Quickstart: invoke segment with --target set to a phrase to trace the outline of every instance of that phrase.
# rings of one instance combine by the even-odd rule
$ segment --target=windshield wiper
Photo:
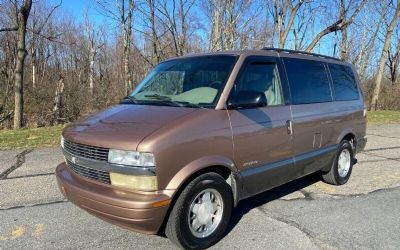
[[[146,95],[143,97],[152,98],[158,100],[162,103],[172,104],[175,106],[183,107],[200,108],[204,108],[203,106],[196,104],[188,102],[182,101],[173,101],[170,96],[165,96],[157,94],[153,94],[151,95]]]
[[[152,95],[145,95],[144,97],[148,98],[152,98],[158,100],[160,104],[161,103],[166,104],[171,104],[175,106],[181,107],[185,106],[182,103],[171,100],[171,98],[167,96],[163,96],[158,94],[154,94]]]
[[[170,97],[157,94],[154,94],[150,95],[144,95],[144,97],[148,98],[152,98],[160,100],[163,99],[161,100],[168,99],[166,100],[171,100],[171,99]]]
[[[129,95],[125,97],[124,96],[124,100],[130,100],[128,101],[134,104],[137,104],[137,101],[135,97]]]

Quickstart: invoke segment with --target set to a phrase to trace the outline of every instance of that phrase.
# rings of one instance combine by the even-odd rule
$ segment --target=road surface
[[[368,127],[369,141],[365,152],[357,156],[358,164],[354,167],[352,177],[345,186],[332,186],[321,182],[318,176],[312,175],[290,183],[241,202],[235,210],[227,235],[213,249],[340,249],[400,249],[400,124]],[[157,236],[146,236],[113,226],[94,217],[64,200],[57,189],[54,173],[55,166],[64,159],[59,148],[40,148],[0,151],[0,249],[24,249],[75,248],[108,249],[175,249],[168,239]]]

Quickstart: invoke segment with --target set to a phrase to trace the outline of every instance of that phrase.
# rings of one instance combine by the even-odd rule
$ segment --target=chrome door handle
[[[287,132],[290,136],[291,135],[293,134],[293,129],[292,122],[291,120],[287,120],[286,122]]]

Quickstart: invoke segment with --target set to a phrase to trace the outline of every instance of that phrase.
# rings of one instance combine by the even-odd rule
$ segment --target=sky
[[[93,20],[95,23],[100,24],[106,20],[107,19],[103,16],[98,14],[94,7],[93,7],[95,3],[93,0],[62,0],[62,4],[61,6],[62,10],[76,18],[77,23],[78,22],[82,22],[83,20],[84,14],[85,14],[87,10],[91,20]],[[61,0],[50,0],[51,5],[55,5],[59,4]]]

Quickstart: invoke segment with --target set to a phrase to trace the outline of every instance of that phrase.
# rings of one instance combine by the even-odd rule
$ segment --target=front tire
[[[207,173],[197,177],[186,186],[178,198],[169,216],[165,229],[165,233],[170,240],[179,247],[186,249],[205,249],[217,243],[223,236],[228,225],[233,206],[233,195],[230,187],[220,175],[215,173]]]
[[[346,183],[349,179],[352,172],[354,155],[352,146],[350,142],[344,139],[340,144],[332,165],[331,170],[327,173],[322,175],[323,180],[327,183],[334,185],[342,185]]]

